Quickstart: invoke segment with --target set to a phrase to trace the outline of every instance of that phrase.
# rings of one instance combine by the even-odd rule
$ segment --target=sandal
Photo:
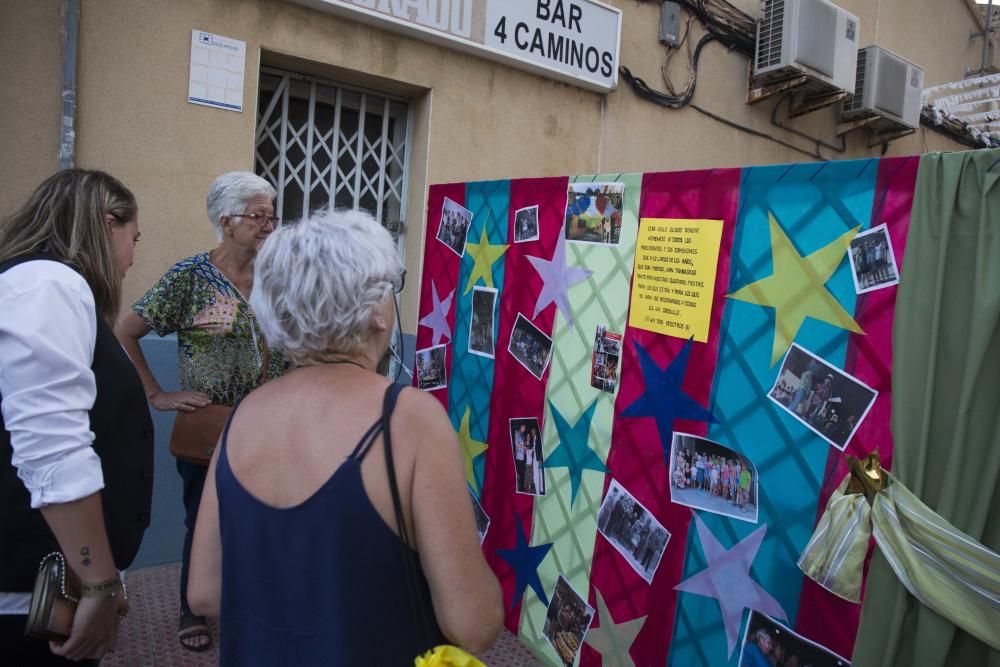
[[[193,652],[204,652],[212,648],[212,637],[204,618],[188,614],[181,616],[179,624],[178,635],[179,642],[183,648]]]

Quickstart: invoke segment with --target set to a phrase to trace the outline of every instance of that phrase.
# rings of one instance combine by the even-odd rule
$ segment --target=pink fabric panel
[[[605,484],[605,494],[613,477],[644,505],[672,535],[651,583],[647,584],[603,536],[597,538],[591,574],[590,605],[596,606],[595,588],[601,591],[612,616],[618,623],[649,615],[630,652],[637,665],[665,665],[673,630],[677,594],[672,588],[681,578],[691,512],[689,508],[671,503],[667,468],[658,432],[653,418],[622,418],[620,413],[644,392],[643,379],[633,341],[638,341],[663,368],[670,364],[686,341],[628,327],[624,335],[620,389],[616,399],[611,451],[607,463],[610,473]],[[686,393],[703,406],[707,406],[718,355],[719,334],[730,270],[730,257],[738,203],[740,169],[719,169],[715,170],[644,174],[640,207],[640,227],[642,218],[722,219],[724,223],[708,342],[693,344],[682,388]],[[704,436],[708,425],[679,419],[674,424],[675,430]],[[581,652],[581,665],[597,667],[602,658],[586,644]]]
[[[858,295],[855,307],[855,319],[867,335],[850,334],[844,370],[879,392],[875,402],[843,453],[831,448],[817,509],[816,522],[820,518],[832,493],[848,471],[846,455],[861,458],[876,450],[885,468],[890,469],[893,455],[893,440],[891,430],[892,374],[893,354],[892,341],[897,285]],[[872,215],[868,230],[886,223],[899,272],[904,272],[903,262],[919,160],[918,156],[887,158],[879,161]],[[842,656],[851,658],[859,623],[861,606],[845,601],[824,589],[809,578],[804,578],[795,630],[821,643]]]
[[[516,541],[516,523],[515,516],[519,516],[530,543],[533,514],[533,497],[515,492],[515,470],[509,427],[509,419],[535,417],[542,426],[548,369],[541,380],[536,379],[507,351],[513,327],[520,312],[547,335],[552,336],[556,308],[552,304],[532,320],[536,300],[543,282],[527,259],[528,255],[550,258],[562,229],[562,218],[565,208],[568,178],[524,179],[511,181],[507,239],[510,246],[505,255],[504,281],[498,306],[498,329],[495,349],[494,384],[488,435],[489,448],[485,454],[485,482],[481,497],[482,504],[491,521],[483,547],[488,562],[501,581],[507,611],[505,623],[510,631],[517,635],[521,608],[521,602],[513,609],[509,609],[515,585],[515,574],[507,563],[495,553],[497,549],[511,549]],[[517,209],[538,205],[539,240],[514,243],[513,223]]]

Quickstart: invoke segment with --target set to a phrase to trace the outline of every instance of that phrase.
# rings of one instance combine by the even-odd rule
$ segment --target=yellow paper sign
[[[654,332],[686,339],[693,336],[696,341],[707,342],[723,223],[721,220],[643,218],[640,223],[635,259],[629,321],[631,326]]]

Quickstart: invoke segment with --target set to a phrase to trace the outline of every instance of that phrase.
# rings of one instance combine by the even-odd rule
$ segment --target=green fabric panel
[[[543,451],[546,461],[558,445],[559,439],[549,405],[550,401],[572,427],[596,399],[597,405],[591,424],[589,444],[602,462],[607,460],[610,449],[615,395],[590,387],[591,365],[596,326],[605,325],[610,332],[625,334],[638,221],[642,173],[572,177],[569,182],[624,182],[621,236],[618,246],[567,242],[566,265],[584,267],[594,272],[588,280],[569,289],[569,298],[574,324],[570,329],[561,314],[556,315],[553,337],[553,355],[550,364],[542,439]],[[535,545],[553,542],[553,549],[537,570],[543,587],[551,595],[560,573],[579,595],[589,597],[590,568],[597,534],[596,519],[602,498],[606,474],[585,469],[575,501],[571,503],[571,483],[567,468],[546,468],[548,495],[536,498],[531,543]],[[520,640],[559,665],[557,655],[542,633],[547,609],[536,596],[526,594],[521,619]]]
[[[1000,466],[1000,150],[981,150],[958,153],[926,155],[921,159],[897,303],[894,336],[893,402],[894,474],[914,494],[949,522],[994,551],[1000,550],[1000,498],[996,492]],[[1000,654],[956,627],[908,594],[880,553],[875,555],[871,566],[853,662],[854,666],[885,665],[932,667],[951,665],[1000,666]]]

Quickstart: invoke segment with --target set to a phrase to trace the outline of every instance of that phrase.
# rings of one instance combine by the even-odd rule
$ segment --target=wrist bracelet
[[[80,593],[81,597],[116,597],[121,583],[120,579],[116,576],[114,578],[91,584],[81,583],[80,588]]]

